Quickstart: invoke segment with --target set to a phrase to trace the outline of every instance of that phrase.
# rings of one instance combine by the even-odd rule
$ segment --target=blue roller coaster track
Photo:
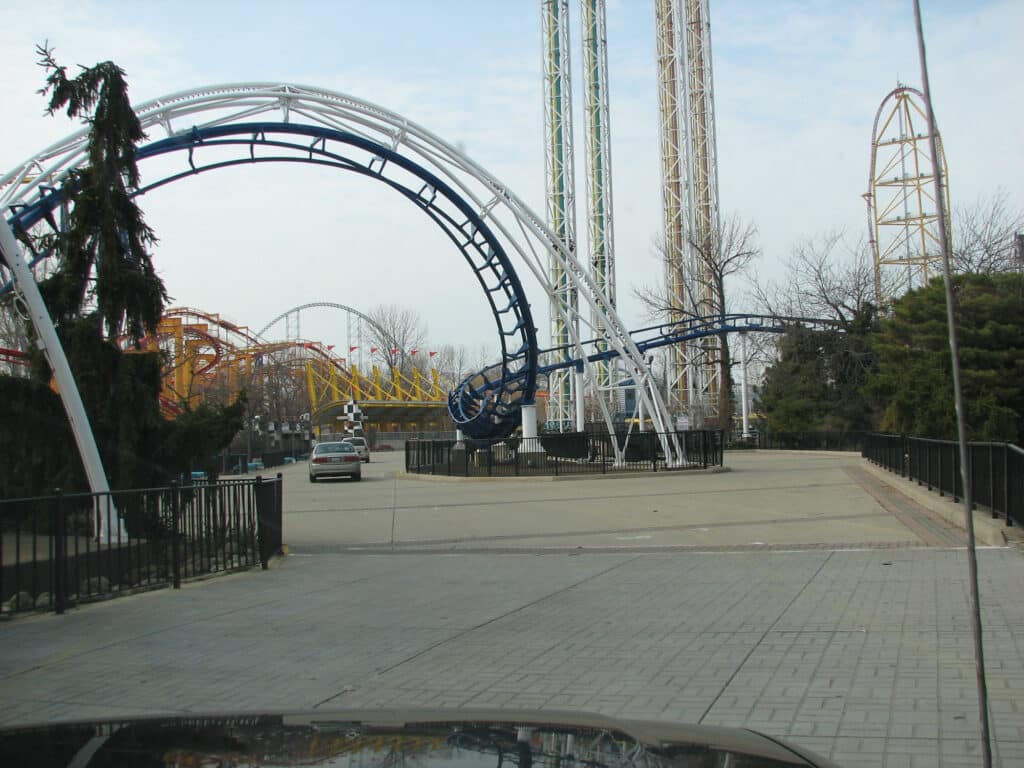
[[[705,317],[698,317],[636,329],[629,333],[639,349],[643,352],[704,337],[728,333],[782,333],[797,326],[820,331],[837,330],[840,324],[834,320],[806,317],[757,314],[727,314]],[[571,356],[565,347],[553,347],[540,351],[538,372],[542,375],[569,367],[582,368],[584,358]],[[586,356],[586,361],[595,362],[614,359],[619,355],[613,350],[599,350],[600,339],[590,339],[581,343],[584,349],[593,349],[593,353]]]
[[[520,423],[520,405],[534,403],[538,371],[536,330],[524,289],[504,248],[483,219],[455,190],[423,166],[385,146],[358,135],[321,126],[275,122],[229,124],[197,128],[138,148],[138,161],[175,152],[187,153],[188,167],[138,189],[137,195],[203,172],[243,164],[297,162],[343,169],[384,182],[427,214],[462,253],[483,289],[498,328],[501,351],[501,362],[465,379],[449,396],[449,411],[457,426],[472,438],[501,438],[510,435]],[[30,267],[52,254],[35,250],[26,233],[42,221],[57,229],[54,213],[65,201],[69,192],[63,187],[42,188],[40,198],[31,204],[13,207],[8,223],[31,252]],[[200,158],[208,148],[240,148],[248,151],[238,156],[201,163]],[[0,287],[0,297],[13,289],[10,282]]]
[[[593,352],[582,357],[563,347],[538,351],[536,331],[524,289],[506,252],[481,216],[453,188],[419,164],[389,148],[358,135],[321,126],[273,122],[227,124],[194,129],[138,148],[139,161],[180,151],[187,154],[188,166],[138,189],[137,195],[203,172],[243,164],[297,162],[343,169],[384,182],[427,214],[460,250],[482,287],[500,334],[501,361],[466,378],[449,395],[448,409],[456,425],[470,438],[502,438],[511,434],[520,423],[520,406],[534,403],[538,376],[569,367],[581,369],[585,363],[614,359],[619,354],[597,338],[583,342],[582,348]],[[728,314],[649,326],[630,333],[641,352],[710,335],[743,332],[780,333],[796,325],[820,329],[835,328],[835,322],[820,319],[751,314]],[[56,231],[55,211],[67,200],[66,187],[46,187],[34,203],[13,207],[8,221],[15,233],[22,236],[43,221]],[[243,148],[241,156],[202,162],[200,156],[212,148]],[[20,238],[30,249],[32,267],[52,254],[33,249],[31,238]],[[0,297],[13,289],[10,282],[0,287]]]

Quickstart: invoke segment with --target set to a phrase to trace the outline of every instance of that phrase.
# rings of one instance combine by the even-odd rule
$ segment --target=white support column
[[[87,415],[65,354],[46,306],[41,296],[34,276],[24,260],[13,233],[5,220],[0,218],[0,249],[12,274],[18,291],[24,299],[37,335],[37,344],[45,356],[54,376],[79,452],[90,488],[93,493],[108,494],[110,490],[101,459]],[[117,534],[108,530],[105,516],[97,512],[97,533],[102,541],[108,541]]]
[[[645,432],[645,419],[646,417],[644,405],[644,399],[638,395],[638,410],[637,408],[639,426],[638,427],[639,432]],[[644,386],[640,380],[639,371],[634,381],[635,388],[639,389],[640,387]]]
[[[750,436],[749,427],[749,413],[748,390],[747,365],[747,332],[740,332],[741,347],[740,351],[741,359],[741,394],[742,416],[742,437],[746,438]]]
[[[537,427],[537,413],[535,404],[521,405],[522,429],[522,438],[527,439],[535,438],[538,436]]]
[[[575,393],[575,428],[576,432],[583,432],[585,428],[585,375],[583,370],[577,370],[574,375]]]

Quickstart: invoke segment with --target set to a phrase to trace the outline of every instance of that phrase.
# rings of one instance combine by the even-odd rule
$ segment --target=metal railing
[[[757,447],[761,449],[850,451],[856,452],[861,451],[866,433],[862,432],[820,431],[799,431],[797,432],[762,432],[757,435]]]
[[[272,479],[257,478],[97,494],[75,493],[0,501],[0,600],[5,614],[45,608],[61,614],[66,607],[84,601],[168,585],[178,588],[184,579],[249,568],[261,563],[265,569],[271,556],[281,551],[282,488],[281,474]]]
[[[954,501],[959,501],[963,495],[959,448],[955,441],[936,440],[902,435],[871,433],[866,436],[862,456],[876,464],[938,492],[940,496],[950,495]],[[989,510],[994,519],[1003,517],[1007,525],[1024,524],[1024,449],[1009,443],[985,442],[970,442],[968,446],[968,461],[975,507],[981,506]]]
[[[545,435],[535,438],[512,438],[490,441],[464,440],[411,440],[405,443],[405,468],[408,473],[472,477],[545,476],[603,474],[614,472],[663,471],[670,469],[703,468],[722,465],[723,434],[716,430],[697,430],[676,433],[685,448],[685,466],[669,467],[666,463],[658,434],[648,432],[616,435],[584,433],[565,433]],[[623,461],[617,464],[613,439],[624,448]]]

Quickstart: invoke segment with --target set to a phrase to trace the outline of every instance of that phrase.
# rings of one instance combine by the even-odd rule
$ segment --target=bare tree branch
[[[979,197],[971,206],[958,206],[953,212],[953,253],[954,269],[958,272],[972,272],[989,274],[1019,271],[1023,265],[1017,263],[1015,236],[1024,231],[1024,211],[1012,209],[1005,189],[999,187],[988,197]]]
[[[672,295],[668,281],[657,287],[643,286],[633,292],[651,317],[684,319],[722,315],[730,311],[729,300],[732,294],[731,285],[734,279],[748,270],[760,252],[757,242],[757,228],[752,222],[744,221],[735,213],[722,219],[718,229],[709,242],[690,241],[693,259],[681,282],[683,295]],[[727,428],[731,415],[730,394],[729,390],[731,362],[728,335],[724,333],[718,336],[718,348],[714,359],[708,360],[709,364],[718,366],[721,385],[718,404],[721,424]],[[666,242],[658,241],[654,247],[667,272],[676,268]]]

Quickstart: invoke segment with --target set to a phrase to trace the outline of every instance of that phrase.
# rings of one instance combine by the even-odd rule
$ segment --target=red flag
[[[304,344],[303,342],[303,347],[307,349],[311,349],[315,346],[312,342],[305,342]]]
[[[375,353],[379,350],[378,349],[377,347],[371,347],[371,354]]]
[[[350,352],[352,352],[358,349],[358,346],[350,346]]]
[[[334,349],[335,347],[335,345],[331,344],[333,345],[327,345],[327,350],[329,351]]]
[[[399,351],[399,349],[397,348],[392,348],[390,351],[392,355],[397,355]]]
[[[429,353],[429,357],[431,357],[431,358],[438,354],[436,351],[432,351],[430,352]]]
[[[414,349],[409,351],[411,356],[415,356],[419,350],[418,349]]]

